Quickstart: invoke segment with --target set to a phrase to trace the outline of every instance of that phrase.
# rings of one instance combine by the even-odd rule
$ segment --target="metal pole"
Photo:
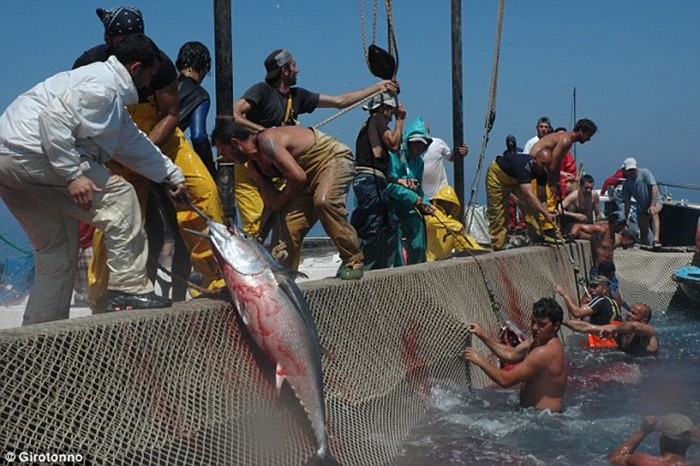
[[[451,0],[451,35],[452,57],[452,87],[453,91],[452,96],[453,118],[453,146],[454,150],[464,142],[463,121],[463,98],[462,91],[463,87],[462,78],[463,70],[462,63],[461,0]],[[464,218],[465,203],[464,192],[464,158],[456,155],[454,159],[454,180],[453,184],[460,203],[460,208],[459,219]]]
[[[231,0],[213,0],[214,12],[215,74],[216,102],[216,115],[232,117],[233,113],[233,78],[232,55],[232,25]],[[225,219],[228,224],[235,223],[236,219],[234,188],[234,166],[219,166],[217,183],[219,190]]]

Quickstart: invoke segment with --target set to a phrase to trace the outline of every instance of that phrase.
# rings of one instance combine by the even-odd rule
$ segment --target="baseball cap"
[[[265,79],[267,81],[274,79],[279,75],[281,68],[292,60],[292,55],[287,49],[276,49],[268,55],[264,62],[264,65],[267,72]]]
[[[700,443],[700,439],[695,434],[695,424],[690,418],[682,414],[676,413],[671,413],[663,416],[658,419],[655,426],[655,430],[665,437],[678,441],[685,441],[688,443]]]
[[[623,168],[626,172],[626,170],[635,169],[637,168],[637,163],[636,159],[635,159],[631,157],[625,159],[623,163]]]
[[[588,282],[589,285],[599,285],[610,286],[610,280],[604,276],[602,275],[597,275],[595,276],[590,278]]]
[[[382,93],[371,98],[367,104],[362,107],[363,109],[367,111],[376,109],[382,105],[386,105],[395,108],[397,107],[397,103],[395,98],[390,94],[386,92],[382,92]]]

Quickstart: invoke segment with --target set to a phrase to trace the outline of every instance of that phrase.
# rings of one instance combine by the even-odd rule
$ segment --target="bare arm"
[[[528,348],[532,342],[530,338],[515,347],[508,346],[497,341],[489,335],[485,333],[483,329],[479,324],[471,323],[468,327],[468,331],[476,336],[488,347],[490,351],[500,359],[508,363],[516,363],[520,362],[525,358]]]
[[[583,239],[590,240],[595,233],[599,233],[599,227],[594,224],[574,224],[571,230],[570,236],[577,239]]]
[[[496,367],[490,364],[471,348],[465,351],[465,357],[484,371],[488,377],[500,386],[504,388],[508,388],[528,380],[545,368],[551,356],[548,355],[545,347],[538,347],[529,353],[519,364],[507,371]]]
[[[247,119],[246,116],[247,113],[252,110],[252,106],[246,99],[242,98],[235,102],[233,108],[233,112],[234,120],[241,125],[255,133],[262,131],[264,127]]]
[[[531,183],[523,183],[519,185],[519,190],[523,195],[527,203],[537,211],[543,215],[550,223],[554,222],[554,216],[544,207],[542,202],[535,196],[533,192]]]
[[[600,197],[598,193],[594,192],[592,195],[592,204],[593,218],[593,222],[596,222],[600,220],[602,216],[602,214],[600,210]]]
[[[158,105],[160,119],[156,125],[152,128],[148,135],[149,139],[157,145],[161,145],[169,139],[177,126],[179,114],[179,105],[177,83],[176,79],[166,87],[155,92],[155,98]]]
[[[658,185],[654,184],[651,188],[651,203],[649,208],[648,211],[650,214],[656,214],[660,210],[657,205],[657,199],[659,194],[659,190]]]
[[[608,458],[610,462],[616,465],[625,465],[632,464],[631,461],[636,454],[634,452],[636,449],[647,436],[647,435],[653,431],[656,423],[656,417],[650,416],[643,420],[639,427],[621,444],[616,449]]]
[[[646,349],[647,353],[657,353],[659,349],[659,343],[656,330],[653,326],[640,322],[626,321],[618,325],[614,325],[610,324],[602,326],[600,334],[603,337],[616,337],[617,335],[628,334],[633,334],[648,337],[648,341]]]
[[[579,306],[575,303],[573,299],[566,291],[561,285],[556,285],[555,290],[563,299],[568,310],[570,315],[576,318],[580,319],[589,316],[593,314],[593,310],[590,306],[586,304]]]
[[[576,332],[582,333],[595,334],[595,335],[599,334],[603,327],[591,324],[590,323],[578,320],[564,320],[562,324],[567,327]]]
[[[398,87],[395,82],[388,80],[384,80],[362,89],[335,96],[320,94],[318,105],[319,108],[335,108],[342,109],[350,106],[369,97],[369,96],[382,91],[395,92]]]
[[[406,112],[404,106],[400,104],[396,112],[396,122],[393,131],[385,131],[382,138],[385,147],[394,152],[399,150],[402,139],[403,129]]]

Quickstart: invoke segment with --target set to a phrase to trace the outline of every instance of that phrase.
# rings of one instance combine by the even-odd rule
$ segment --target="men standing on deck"
[[[95,226],[104,232],[108,266],[112,272],[107,283],[107,305],[113,309],[168,307],[171,302],[154,294],[153,288],[146,275],[146,239],[133,186],[105,168],[103,164],[112,157],[146,178],[158,183],[167,183],[174,191],[173,195],[180,196],[185,190],[183,173],[135,126],[125,107],[138,101],[138,88],[147,87],[160,65],[158,47],[143,34],[133,34],[114,48],[113,55],[105,61],[55,75],[18,97],[0,117],[0,195],[22,226],[35,247],[36,277],[24,314],[23,325],[67,318],[78,261],[78,222],[82,221]]]
[[[622,187],[622,197],[624,202],[625,218],[628,218],[631,207],[631,200],[633,196],[637,204],[637,222],[640,233],[640,244],[660,247],[660,222],[659,213],[664,206],[654,177],[650,170],[643,168],[639,168],[636,160],[631,157],[624,160],[623,166],[625,173],[625,180]],[[653,233],[653,241],[649,239],[649,229],[651,225]]]
[[[177,69],[165,53],[160,51],[159,68],[150,85],[139,92],[139,101],[129,106],[129,112],[139,128],[178,166],[183,170],[189,197],[194,204],[213,220],[223,222],[223,212],[216,184],[202,161],[194,151],[182,132],[177,126],[179,113]],[[183,239],[189,250],[192,267],[202,275],[202,286],[211,292],[225,291],[226,285],[207,238],[186,231],[206,232],[207,222],[186,204],[177,205],[177,220]],[[131,34],[144,32],[144,24],[141,11],[132,7],[119,7],[107,10],[99,8],[95,12],[104,26],[104,42],[83,53],[74,63],[73,69],[98,61],[106,61],[114,47]],[[101,308],[105,290],[105,278],[110,274],[104,259],[98,230],[94,239],[94,254],[89,274],[89,295],[94,308]],[[148,193],[148,180],[115,164],[110,167],[134,185],[143,211]],[[200,292],[190,289],[192,295]]]
[[[397,219],[388,195],[390,152],[398,151],[402,142],[406,111],[402,104],[398,104],[395,98],[388,93],[381,93],[371,99],[363,109],[369,111],[369,116],[363,124],[356,138],[356,174],[352,182],[352,187],[356,202],[356,206],[352,213],[351,223],[357,232],[360,246],[364,256],[364,270],[373,270],[394,267],[401,260],[397,257],[400,247],[400,240],[398,236]],[[395,121],[393,131],[388,125],[394,117]],[[406,183],[406,180],[394,180],[398,183]]]
[[[365,88],[335,96],[316,93],[296,86],[299,70],[292,54],[287,49],[277,49],[270,53],[264,62],[266,73],[265,80],[252,86],[234,103],[233,112],[235,121],[254,133],[272,127],[298,124],[297,118],[301,114],[314,112],[318,108],[346,108],[381,91],[395,93],[399,86],[394,82],[387,79]],[[252,178],[251,169],[243,164],[235,168],[235,198],[243,230],[251,236],[256,238],[261,233],[264,207],[260,194]]]
[[[532,147],[529,152],[545,170],[547,174],[547,198],[548,210],[555,210],[560,194],[560,181],[562,160],[574,143],[578,142],[582,144],[590,140],[597,130],[595,123],[587,119],[579,119],[571,132],[562,131],[548,134],[537,141]],[[559,239],[559,234],[553,222],[543,219],[542,232],[546,239]]]
[[[534,157],[525,154],[507,153],[496,157],[487,170],[486,179],[487,201],[491,244],[494,251],[505,249],[508,230],[508,204],[510,195],[513,194],[520,200],[529,234],[533,237],[540,236],[541,230],[540,224],[536,218],[537,212],[541,214],[545,220],[551,223],[555,221],[554,213],[547,210],[547,206],[542,201],[545,195],[546,174],[541,166]],[[532,186],[536,179],[536,188]]]
[[[534,304],[531,321],[531,337],[515,347],[504,345],[485,333],[479,324],[471,323],[468,328],[469,333],[476,335],[498,358],[505,362],[518,365],[508,370],[501,369],[491,364],[473,348],[465,349],[464,358],[481,368],[487,376],[503,388],[508,388],[520,383],[520,406],[543,410],[547,409],[556,412],[561,412],[563,408],[563,396],[568,374],[568,364],[563,345],[557,334],[563,319],[563,312],[559,304],[552,298],[542,298]]]

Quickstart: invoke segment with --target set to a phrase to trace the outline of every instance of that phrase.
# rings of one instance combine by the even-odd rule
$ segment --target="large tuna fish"
[[[324,463],[336,463],[329,452],[325,420],[325,413],[319,343],[314,321],[307,302],[290,274],[256,241],[252,239],[235,226],[228,228],[217,222],[209,221],[209,237],[235,306],[252,337],[270,360],[276,364],[276,381],[278,392],[284,380],[289,383],[309,416],[317,443],[316,457]]]

